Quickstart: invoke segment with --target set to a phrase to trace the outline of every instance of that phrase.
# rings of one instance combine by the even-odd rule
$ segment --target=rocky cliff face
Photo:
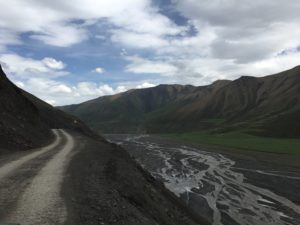
[[[51,129],[54,128],[61,128],[77,130],[90,134],[92,133],[80,120],[61,111],[44,102],[30,94],[22,90],[16,86],[9,80],[0,66],[0,153],[6,150],[23,150],[40,146],[50,141],[52,136]]]
[[[49,129],[46,124],[41,121],[38,110],[33,103],[26,98],[23,94],[21,90],[8,80],[6,76],[1,67],[0,68],[0,140],[0,149],[13,149],[20,148],[25,149],[35,147],[44,143],[51,137],[51,133]]]

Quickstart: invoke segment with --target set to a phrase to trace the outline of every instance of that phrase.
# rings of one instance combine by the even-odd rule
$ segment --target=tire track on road
[[[54,148],[50,149],[42,154],[40,154],[34,158],[25,162],[14,170],[9,172],[4,178],[0,179],[0,224],[3,220],[3,217],[6,217],[11,210],[15,208],[19,198],[26,189],[30,184],[34,178],[45,165],[48,161],[52,159],[54,155],[61,150],[61,148],[65,145],[66,141],[65,137],[59,129],[57,133],[59,136],[59,142]],[[16,160],[12,160],[13,163]]]
[[[69,155],[74,146],[74,138],[66,132],[62,131],[63,135],[66,137],[67,141],[64,147],[44,166],[26,189],[17,204],[16,209],[11,212],[5,219],[5,221],[10,222],[20,223],[23,225],[57,225],[62,224],[65,222],[67,215],[66,207],[60,195],[62,183]]]
[[[54,142],[47,146],[42,148],[39,150],[24,156],[18,159],[8,163],[0,167],[0,180],[2,179],[17,169],[25,163],[41,155],[54,148],[60,143],[61,139],[61,138],[59,135],[58,130],[52,130],[55,136],[55,138]]]

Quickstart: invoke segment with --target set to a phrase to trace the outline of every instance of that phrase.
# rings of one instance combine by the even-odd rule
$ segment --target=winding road
[[[12,159],[8,158],[6,162],[0,165],[0,223],[19,223],[23,225],[44,225],[63,224],[67,216],[66,206],[61,195],[61,189],[67,166],[70,159],[71,152],[74,147],[74,138],[67,132],[63,130],[53,130],[55,138],[51,144],[45,147],[29,152],[26,154]]]

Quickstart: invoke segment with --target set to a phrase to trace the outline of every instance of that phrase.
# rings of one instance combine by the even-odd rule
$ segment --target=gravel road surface
[[[161,182],[157,181],[148,173],[138,166],[125,150],[116,145],[108,143],[101,138],[89,137],[77,132],[58,129],[53,131],[53,142],[44,148],[27,151],[17,151],[0,157],[0,223],[15,223],[23,225],[128,225],[183,225],[209,224],[203,218],[195,215],[184,206],[174,194],[166,189]]]

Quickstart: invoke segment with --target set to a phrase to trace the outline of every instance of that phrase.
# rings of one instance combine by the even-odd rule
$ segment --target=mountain
[[[22,90],[16,86],[8,79],[0,66],[0,134],[1,138],[0,145],[0,152],[4,149],[12,150],[13,149],[28,149],[43,145],[49,141],[52,135],[49,129],[58,128],[63,128],[79,130],[87,133],[91,132],[87,126],[73,116],[69,115],[62,111],[53,107],[50,105],[40,100],[34,96]]]
[[[184,86],[176,85],[170,86],[162,85],[155,88],[133,90],[112,96],[107,96],[92,100],[79,105],[74,105],[63,107],[61,109],[78,116],[93,128],[101,129],[106,132],[135,132],[145,129],[141,125],[148,114],[174,101],[178,98],[182,97],[192,92],[196,88],[192,86]]]
[[[215,91],[198,97],[185,103],[180,100],[176,102],[177,106],[174,110],[168,110],[164,114],[160,114],[155,118],[149,121],[148,126],[154,125],[153,131],[158,129],[155,125],[160,123],[165,124],[161,127],[166,130],[176,129],[177,130],[197,130],[205,128],[217,127],[218,128],[222,127],[226,130],[231,129],[247,129],[259,134],[283,137],[300,137],[300,120],[298,119],[300,114],[300,66],[293,69],[276,74],[259,78],[246,76],[241,77],[219,88]]]
[[[257,134],[282,137],[300,137],[300,66],[291,69],[277,74],[261,77],[257,77],[243,76],[233,81],[224,80],[216,81],[210,85],[197,87],[189,85],[161,85],[152,88],[132,90],[115,95],[102,97],[80,104],[61,107],[61,109],[79,117],[93,128],[106,133],[157,132],[173,132],[196,131],[207,129],[215,129],[216,133],[234,129],[243,129]]]

